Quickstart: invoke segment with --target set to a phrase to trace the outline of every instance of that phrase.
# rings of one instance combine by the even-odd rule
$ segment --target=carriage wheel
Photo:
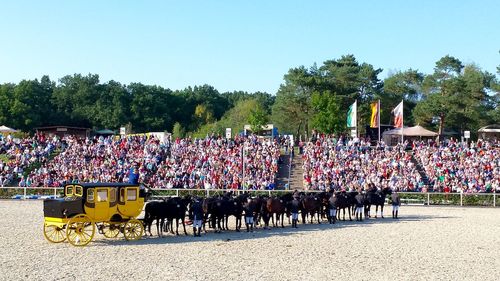
[[[120,231],[120,224],[118,223],[114,223],[104,222],[102,226],[102,229],[103,233],[106,238],[115,238],[119,235]]]
[[[78,246],[84,246],[88,244],[92,240],[95,233],[95,225],[90,219],[87,215],[81,214],[70,219],[67,224],[66,235],[71,245]]]
[[[66,234],[65,230],[61,227],[54,225],[50,225],[44,224],[44,235],[47,240],[52,243],[60,243],[66,240]]]
[[[132,219],[125,223],[123,230],[124,235],[126,240],[138,240],[142,237],[144,230],[143,224],[138,220],[134,219]]]

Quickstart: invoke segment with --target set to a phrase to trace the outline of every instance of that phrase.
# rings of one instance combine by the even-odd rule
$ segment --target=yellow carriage
[[[137,240],[142,237],[144,230],[142,222],[137,219],[143,208],[146,198],[146,189],[136,184],[114,183],[88,183],[86,184],[69,184],[64,187],[64,198],[44,200],[44,235],[47,240],[54,243],[60,243],[67,239],[69,243],[75,246],[85,246],[93,239],[96,229],[107,238],[115,238],[122,232],[126,240]]]

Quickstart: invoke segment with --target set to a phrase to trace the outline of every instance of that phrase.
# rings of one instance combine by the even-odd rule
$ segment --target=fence
[[[447,193],[429,192],[425,193],[415,192],[399,192],[402,205],[447,205],[470,206],[482,206],[497,207],[497,193]],[[212,189],[208,190],[198,189],[153,189],[153,198],[163,198],[173,196],[182,196],[186,195],[197,196],[204,196],[206,197],[224,193],[229,191],[233,191],[237,194],[244,192],[251,192],[254,196],[259,195],[278,195],[292,191],[289,190],[234,190]],[[58,197],[63,196],[63,188],[59,187],[37,187],[33,188],[11,187],[0,187],[0,199],[38,199]],[[321,192],[319,191],[308,191],[307,192]]]

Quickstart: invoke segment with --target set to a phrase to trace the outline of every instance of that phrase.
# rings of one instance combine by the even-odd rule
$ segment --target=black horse
[[[150,236],[152,236],[151,230],[151,226],[154,220],[156,220],[157,233],[160,238],[163,232],[163,228],[161,223],[167,215],[165,211],[166,207],[165,208],[166,202],[164,201],[151,201],[146,204],[145,209],[145,215],[143,220],[145,229],[145,232],[149,232]]]
[[[188,205],[190,201],[190,197],[188,196],[184,198],[176,197],[160,201],[153,201],[148,203],[145,207],[145,211],[144,224],[147,232],[149,232],[150,236],[152,235],[151,230],[151,226],[154,220],[156,220],[157,232],[159,237],[163,236],[163,231],[166,231],[168,226],[172,234],[174,233],[173,228],[173,221],[176,220],[176,234],[179,235],[178,231],[179,223],[181,219],[184,230],[185,235],[187,235],[187,232],[185,228],[185,224],[184,220]],[[165,225],[165,220],[167,222]]]
[[[378,209],[379,205],[381,209],[381,217],[384,218],[383,212],[386,196],[392,194],[392,190],[389,188],[385,188],[381,190],[378,190],[374,188],[371,188],[365,195],[366,200],[365,203],[365,217],[371,217],[370,213],[371,205],[375,205],[376,209],[375,218],[377,218]]]
[[[317,214],[318,225],[319,224],[321,224],[320,215],[321,217],[321,210],[322,204],[321,199],[311,194],[304,196],[301,199],[302,219],[303,223],[306,223],[306,214],[310,214],[310,222],[312,225],[315,214]]]
[[[229,230],[228,222],[229,216],[235,216],[236,222],[235,231],[239,232],[241,228],[242,217],[243,213],[243,205],[246,201],[249,196],[249,193],[244,193],[234,198],[230,197],[223,197],[222,202],[222,206],[224,217],[222,224],[222,229]]]
[[[173,222],[176,221],[176,232],[175,230],[176,235],[179,235],[178,229],[179,227],[179,220],[181,221],[185,235],[188,235],[186,230],[185,223],[185,218],[188,207],[191,201],[191,197],[188,195],[182,198],[178,197],[173,197],[166,201],[166,209],[167,207],[166,214],[167,212],[166,220],[167,218],[166,226],[166,230],[170,229],[170,232],[173,234],[174,233],[173,228]]]
[[[337,219],[340,220],[340,210],[344,211],[343,212],[343,219],[345,222],[345,210],[347,209],[349,217],[349,220],[352,221],[352,216],[355,204],[355,196],[359,193],[357,192],[348,192],[342,191],[344,192],[339,192],[334,195],[337,199],[336,203],[337,209]]]

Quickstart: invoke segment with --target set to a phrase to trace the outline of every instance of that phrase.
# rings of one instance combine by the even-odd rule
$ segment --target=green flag
[[[347,116],[347,126],[348,128],[357,127],[357,101],[355,101],[349,108],[349,110]]]

